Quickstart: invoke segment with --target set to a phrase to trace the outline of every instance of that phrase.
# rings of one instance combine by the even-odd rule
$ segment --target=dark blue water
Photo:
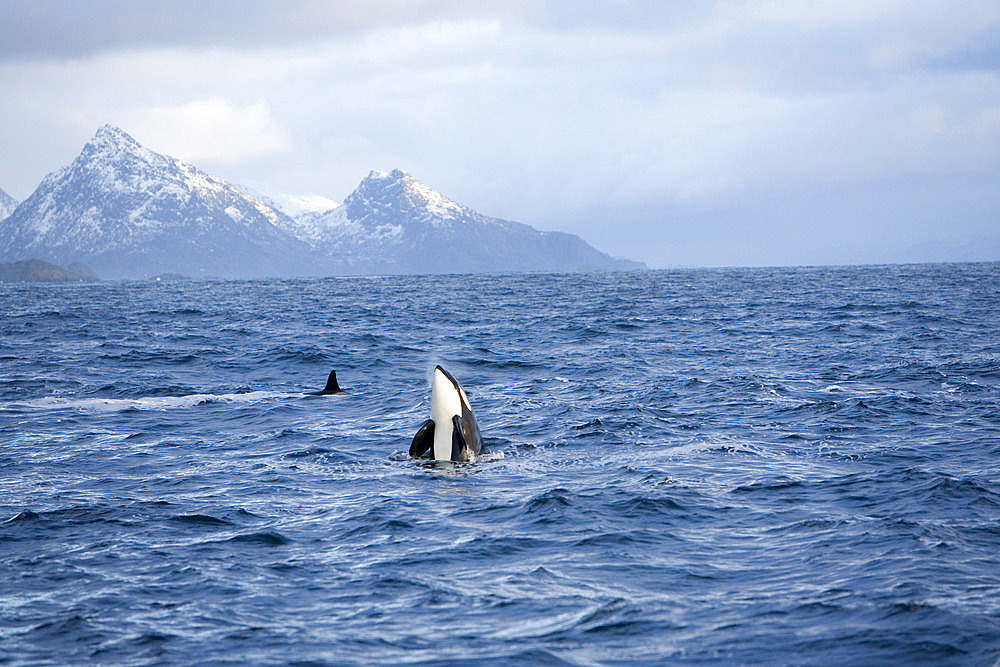
[[[653,664],[665,662],[993,664],[1000,648],[1000,264],[815,269],[676,271],[609,275],[357,278],[301,281],[0,285],[0,662],[11,664],[294,664]],[[476,411],[490,453],[472,464],[434,466],[407,459],[409,440],[429,414],[429,374],[439,362],[462,382]],[[334,367],[350,396],[310,397]]]

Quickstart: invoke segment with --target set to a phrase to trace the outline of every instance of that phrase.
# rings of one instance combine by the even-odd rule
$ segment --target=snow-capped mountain
[[[105,277],[133,277],[167,272],[245,277],[301,273],[300,256],[307,247],[286,230],[291,218],[232,185],[173,158],[147,150],[122,130],[104,125],[70,165],[50,174],[10,217],[0,223],[0,259],[9,261],[36,258],[59,264],[83,262]]]
[[[541,232],[525,224],[489,217],[458,204],[418,181],[406,172],[397,169],[390,172],[372,170],[340,207],[313,220],[298,219],[299,236],[315,249],[341,264],[341,271],[352,273],[461,273],[527,271],[588,271],[644,268],[640,263],[615,259],[594,249],[577,236],[560,232]]]
[[[47,176],[31,196],[0,222],[0,263],[37,259],[57,264],[84,263],[104,278],[139,277],[167,273],[228,277],[315,276],[338,274],[440,273],[615,270],[643,268],[643,264],[610,258],[572,234],[539,231],[523,224],[485,216],[452,201],[402,171],[372,171],[339,207],[325,197],[297,201],[303,213],[291,217],[272,202],[173,158],[147,150],[122,130],[104,125],[71,164]]]
[[[0,220],[4,219],[10,215],[18,205],[18,202],[0,187]]]

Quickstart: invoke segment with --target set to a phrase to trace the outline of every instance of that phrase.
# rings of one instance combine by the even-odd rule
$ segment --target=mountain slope
[[[88,142],[73,163],[47,176],[31,196],[0,224],[0,260],[10,261],[34,257],[60,264],[82,262],[106,277],[132,277],[166,272],[241,277],[293,274],[301,266],[299,259],[306,246],[283,228],[291,223],[289,217],[239,189],[178,160],[150,151],[119,129],[106,125]]]
[[[339,265],[340,270],[352,273],[472,273],[481,272],[622,270],[644,268],[640,263],[615,259],[593,248],[575,235],[559,232],[541,232],[525,224],[485,216],[450,200],[400,170],[390,172],[372,171],[337,209],[315,220],[300,222],[299,236]]]
[[[0,220],[4,219],[10,215],[18,205],[17,201],[1,188],[0,189]]]

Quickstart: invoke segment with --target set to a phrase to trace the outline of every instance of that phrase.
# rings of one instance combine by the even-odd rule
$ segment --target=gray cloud
[[[447,18],[453,19],[475,14],[469,4],[452,0],[301,0],[285,2],[269,2],[265,0],[176,0],[164,3],[139,0],[7,0],[0,4],[0,24],[6,27],[4,39],[0,41],[0,58],[71,58],[127,49],[198,47],[254,48],[309,42],[374,28]]]

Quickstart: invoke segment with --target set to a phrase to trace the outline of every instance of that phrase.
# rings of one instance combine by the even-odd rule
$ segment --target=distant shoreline
[[[99,276],[87,266],[77,263],[61,266],[56,265],[37,259],[30,259],[11,263],[0,263],[0,282],[88,282],[101,280]]]

